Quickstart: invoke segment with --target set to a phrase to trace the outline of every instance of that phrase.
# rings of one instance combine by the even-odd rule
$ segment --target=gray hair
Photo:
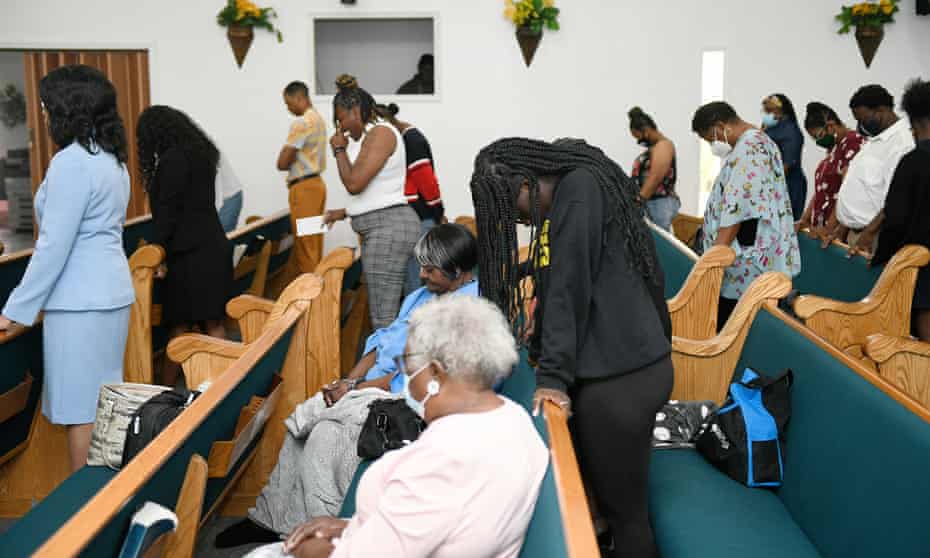
[[[448,294],[428,302],[413,312],[408,325],[408,356],[409,369],[415,370],[431,361],[438,361],[450,376],[457,376],[487,388],[510,375],[519,358],[511,327],[498,307],[483,298],[457,294]]]

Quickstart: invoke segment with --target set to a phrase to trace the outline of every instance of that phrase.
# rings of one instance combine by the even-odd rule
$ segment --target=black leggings
[[[630,373],[606,379],[580,383],[573,392],[572,432],[583,476],[596,501],[599,513],[609,524],[615,543],[609,557],[653,558],[658,555],[648,514],[648,472],[655,415],[668,400],[673,382],[672,360],[667,356],[652,364]]]

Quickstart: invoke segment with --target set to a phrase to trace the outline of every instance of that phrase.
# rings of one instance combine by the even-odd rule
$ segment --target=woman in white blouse
[[[375,330],[386,327],[394,321],[400,308],[408,263],[421,232],[419,217],[408,204],[404,191],[407,170],[405,146],[400,132],[388,122],[377,118],[373,96],[358,86],[354,77],[342,74],[337,81],[338,92],[333,101],[336,131],[330,142],[336,159],[340,179],[350,196],[347,208],[327,211],[325,218],[327,224],[350,216],[353,230],[361,237],[361,258],[368,288],[371,321]]]
[[[417,441],[405,448],[385,454],[366,471],[357,489],[357,513],[348,521],[335,518],[316,518],[298,528],[283,542],[256,551],[256,555],[288,555],[305,558],[383,556],[454,558],[492,557],[509,558],[519,554],[548,462],[547,451],[524,408],[493,392],[492,386],[508,374],[519,358],[509,326],[497,307],[481,298],[450,295],[425,304],[412,315],[401,373],[405,375],[407,402],[429,425]]]

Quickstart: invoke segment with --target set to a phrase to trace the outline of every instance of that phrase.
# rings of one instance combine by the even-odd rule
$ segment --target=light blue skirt
[[[98,395],[101,385],[123,382],[123,362],[129,325],[130,305],[119,309],[102,311],[46,311],[43,320],[43,350],[45,373],[42,396],[42,413],[54,424],[69,425],[94,423]]]

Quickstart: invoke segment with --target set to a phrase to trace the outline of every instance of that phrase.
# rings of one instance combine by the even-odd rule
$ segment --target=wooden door
[[[131,197],[127,213],[127,219],[149,213],[146,194],[141,182],[136,144],[136,125],[139,115],[150,103],[148,55],[147,51],[124,50],[96,51],[70,51],[28,51],[24,53],[25,76],[27,107],[27,123],[30,135],[30,163],[34,194],[44,177],[49,164],[57,149],[49,134],[42,115],[38,93],[39,80],[51,71],[61,66],[73,64],[84,64],[101,70],[115,86],[117,94],[118,111],[124,123],[127,137],[128,167],[132,185]]]

